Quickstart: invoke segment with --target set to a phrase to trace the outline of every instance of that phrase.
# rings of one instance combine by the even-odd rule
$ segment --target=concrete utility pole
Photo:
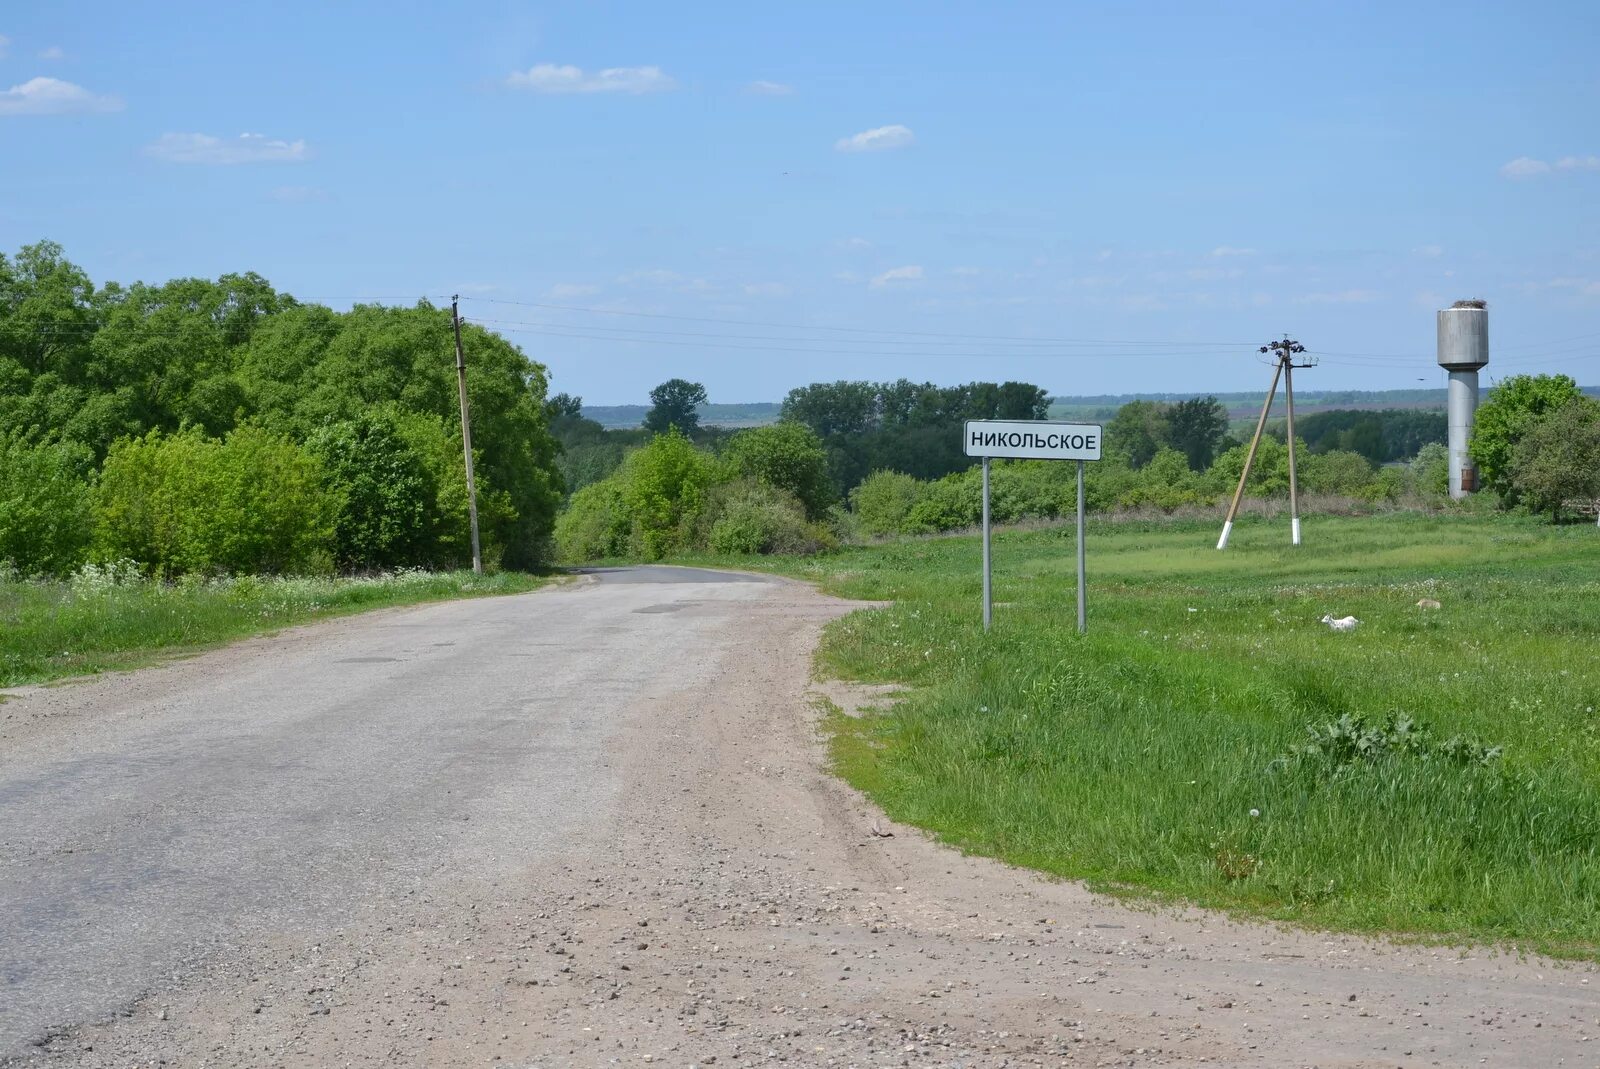
[[[482,564],[472,448],[470,430],[470,417],[461,330],[461,322],[458,310],[459,295],[452,295],[452,315],[464,451],[466,481],[469,500],[469,512],[473,569],[475,573],[482,573]]]
[[[1280,375],[1285,377],[1288,404],[1287,428],[1292,528],[1292,545],[1300,545],[1300,526],[1298,514],[1296,458],[1294,440],[1292,382],[1292,370],[1296,367],[1306,368],[1314,365],[1310,362],[1296,363],[1293,357],[1306,352],[1305,347],[1296,341],[1286,338],[1260,347],[1259,353],[1275,353],[1273,377],[1256,426],[1236,490],[1233,496],[1217,546],[1219,551],[1227,547],[1233,525],[1276,391]]]

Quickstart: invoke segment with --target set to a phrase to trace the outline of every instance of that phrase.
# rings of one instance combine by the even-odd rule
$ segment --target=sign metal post
[[[982,595],[983,605],[982,614],[984,631],[988,633],[992,624],[992,578],[991,545],[990,488],[990,458],[984,457],[982,461]]]
[[[1085,462],[1101,460],[1103,430],[1102,426],[1051,421],[1013,421],[973,420],[964,425],[964,447],[966,455],[982,459],[982,619],[985,633],[991,629],[993,612],[992,585],[991,458],[1073,460],[1077,462],[1077,622],[1079,634],[1086,632],[1085,479]]]

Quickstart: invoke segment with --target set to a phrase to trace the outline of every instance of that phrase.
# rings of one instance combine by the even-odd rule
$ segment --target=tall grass
[[[378,607],[449,598],[521,592],[537,587],[543,580],[520,572],[477,576],[470,572],[436,573],[409,571],[357,579],[244,577],[212,579],[191,578],[169,584],[142,578],[133,565],[86,565],[68,581],[24,581],[0,576],[0,687],[41,682],[62,677],[135,666],[162,655],[211,646],[238,637],[315,619]]]
[[[1323,926],[1523,943],[1560,954],[1593,957],[1600,948],[1600,540],[1592,528],[1549,528],[1513,518],[1394,516],[1319,519],[1296,550],[1281,523],[1241,525],[1228,552],[1216,552],[1214,524],[1090,525],[1090,633],[1075,634],[1072,529],[1001,535],[995,547],[996,629],[985,637],[979,626],[979,550],[975,539],[910,541],[779,566],[846,596],[894,601],[832,624],[820,655],[827,671],[855,680],[910,683],[910,694],[887,716],[834,719],[835,751],[841,770],[900,819],[926,826],[956,845],[1114,889],[1186,900]],[[1363,620],[1354,633],[1334,633],[1317,621],[1326,612]],[[1416,607],[1423,596],[1443,603],[1437,611]]]

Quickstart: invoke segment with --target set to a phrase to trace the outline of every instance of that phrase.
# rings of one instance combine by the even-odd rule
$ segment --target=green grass
[[[1089,634],[1075,634],[1073,531],[1000,534],[995,545],[995,631],[982,635],[978,542],[971,537],[907,542],[767,565],[848,597],[893,601],[893,607],[856,613],[830,626],[819,655],[822,670],[849,679],[910,684],[909,696],[885,716],[832,719],[837,767],[896,818],[929,828],[951,844],[1114,890],[1331,928],[1513,943],[1565,956],[1600,957],[1600,531],[1507,518],[1404,515],[1311,520],[1302,548],[1287,546],[1287,523],[1242,522],[1228,551],[1215,551],[1215,524],[1090,523]],[[1341,758],[1300,752],[1311,731],[1349,716],[1373,725],[1401,715],[1420,723],[1425,741]],[[1326,612],[1362,619],[1355,633],[1334,634],[1317,621]],[[1443,602],[1435,612],[1415,607],[1422,596]]]
[[[90,567],[69,582],[0,580],[0,688],[137,666],[162,658],[192,652],[242,637],[316,619],[389,606],[472,596],[516,593],[536,588],[546,580],[517,572],[478,576],[470,572],[433,573],[413,572],[368,579],[268,578],[249,577],[164,584],[138,578],[130,572]]]

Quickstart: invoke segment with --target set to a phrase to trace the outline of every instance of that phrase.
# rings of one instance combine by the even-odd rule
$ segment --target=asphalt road
[[[0,705],[0,1063],[102,1069],[154,1066],[288,1067],[687,1066],[1194,1067],[1593,1066],[1600,1062],[1600,976],[1593,967],[1489,948],[1414,946],[1232,921],[1200,910],[1139,909],[947,847],[886,817],[829,773],[819,725],[825,698],[854,715],[884,692],[812,680],[810,659],[822,626],[852,608],[801,585],[738,574],[646,568],[597,570],[574,583],[526,595],[392,610],[317,624],[134,673],[27,691]]]
[[[112,1016],[261,931],[316,931],[406,894],[434,874],[517,865],[568,837],[616,792],[616,776],[606,747],[616,714],[648,684],[659,687],[707,667],[705,634],[717,615],[680,613],[691,604],[737,603],[758,596],[764,583],[742,574],[650,567],[595,570],[582,586],[516,597],[438,604],[302,629],[286,638],[252,642],[190,662],[76,686],[32,689],[0,708],[0,1055],[24,1054],[54,1032]]]

